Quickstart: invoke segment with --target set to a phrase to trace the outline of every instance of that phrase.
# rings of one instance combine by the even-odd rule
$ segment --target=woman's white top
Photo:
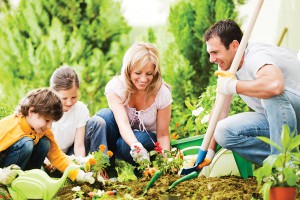
[[[82,102],[78,101],[69,111],[65,112],[60,120],[52,123],[52,127],[51,130],[53,131],[55,138],[63,152],[67,153],[68,149],[74,144],[75,138],[76,129],[81,127],[86,126],[86,124],[89,119],[89,111],[86,105]]]
[[[136,108],[129,107],[128,103],[125,104],[125,107],[130,124],[133,130],[147,131],[150,132],[156,133],[156,129],[157,111],[165,108],[171,104],[173,100],[172,99],[171,92],[169,88],[164,84],[162,84],[162,85],[156,96],[154,103],[149,107],[145,110],[136,110]],[[112,94],[116,95],[121,98],[122,101],[125,101],[125,91],[126,93],[125,81],[120,77],[122,76],[118,76],[109,81],[105,89],[105,94],[111,93]]]

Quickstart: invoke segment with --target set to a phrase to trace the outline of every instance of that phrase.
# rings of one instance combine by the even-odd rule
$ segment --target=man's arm
[[[284,82],[284,77],[280,69],[273,65],[264,65],[257,73],[257,77],[255,80],[247,81],[238,81],[236,86],[236,90],[238,94],[240,94],[253,97],[262,98],[271,98],[271,97],[279,95],[283,93],[285,87]]]

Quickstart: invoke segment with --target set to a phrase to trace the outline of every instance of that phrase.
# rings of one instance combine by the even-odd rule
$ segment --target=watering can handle
[[[253,13],[248,23],[248,26],[242,38],[241,42],[239,46],[236,54],[229,70],[232,74],[235,74],[245,50],[246,47],[250,36],[262,5],[264,0],[257,0],[257,3]],[[212,137],[222,109],[224,103],[226,99],[226,95],[220,94],[219,92],[217,100],[216,98],[216,100],[215,107],[212,114],[208,127],[208,128],[201,146],[202,151],[207,151],[209,145]]]

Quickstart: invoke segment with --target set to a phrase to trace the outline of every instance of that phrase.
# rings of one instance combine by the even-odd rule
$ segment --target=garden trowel
[[[209,124],[208,128],[203,141],[200,149],[199,150],[197,158],[195,163],[193,167],[187,168],[183,168],[181,172],[181,175],[186,175],[196,171],[200,172],[201,170],[202,169],[197,169],[198,165],[203,161],[206,155],[208,147],[210,143],[212,137],[222,109],[224,103],[226,99],[226,95],[225,95],[218,93],[217,96],[214,110],[213,111]],[[240,62],[243,55],[248,42],[250,36],[257,18],[263,2],[263,0],[258,0],[257,3],[251,18],[250,19],[248,23],[248,26],[243,36],[239,46],[232,63],[230,68],[229,71],[231,74],[235,74],[238,68]]]

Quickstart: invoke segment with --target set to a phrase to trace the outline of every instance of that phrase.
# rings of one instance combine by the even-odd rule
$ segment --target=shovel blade
[[[198,166],[192,166],[194,167],[184,168],[183,168],[180,174],[181,175],[186,175],[198,170],[197,167]]]

